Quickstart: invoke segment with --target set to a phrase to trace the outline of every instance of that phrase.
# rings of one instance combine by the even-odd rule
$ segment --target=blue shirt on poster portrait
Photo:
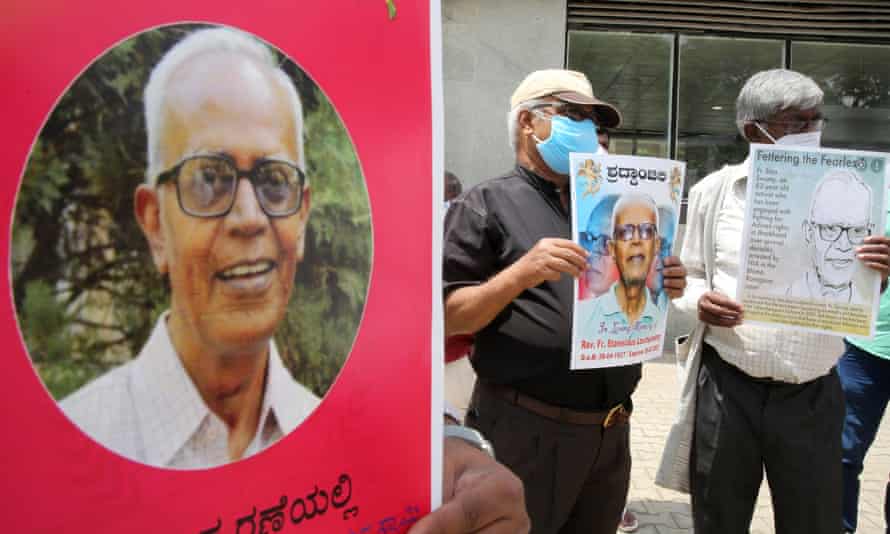
[[[584,313],[585,308],[589,309],[588,317],[583,323],[583,331],[588,337],[628,340],[635,340],[652,335],[658,330],[659,320],[663,314],[649,297],[648,289],[643,292],[646,300],[642,313],[633,325],[629,324],[628,320],[617,299],[617,290],[619,282],[615,282],[605,293],[591,302],[589,306],[579,308],[579,312]]]

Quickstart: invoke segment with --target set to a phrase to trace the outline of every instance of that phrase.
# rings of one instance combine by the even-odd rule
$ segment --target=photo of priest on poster
[[[158,467],[197,469],[222,465],[258,454],[297,428],[317,407],[349,353],[361,317],[370,271],[370,216],[364,180],[348,135],[327,98],[299,67],[261,39],[231,27],[181,24],[153,29],[123,41],[95,61],[71,86],[51,115],[32,152],[18,199],[13,236],[13,284],[19,322],[34,368],[69,419],[96,442],[127,459]],[[336,245],[326,234],[337,233]]]
[[[664,289],[661,271],[664,259],[669,256],[674,239],[685,168],[682,163],[654,158],[603,155],[573,154],[571,171],[573,221],[578,221],[574,228],[575,240],[588,251],[588,267],[576,286],[573,320],[572,369],[629,365],[659,356],[661,352],[669,298]]]

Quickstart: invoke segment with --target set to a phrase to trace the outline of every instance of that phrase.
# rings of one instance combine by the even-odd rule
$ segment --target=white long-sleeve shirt
[[[691,189],[686,232],[680,258],[688,270],[687,287],[683,297],[674,301],[675,306],[683,312],[698,317],[697,304],[702,294],[707,291],[703,254],[715,254],[713,283],[715,290],[735,299],[744,224],[746,178],[748,166],[746,162],[739,165],[727,166],[707,177]],[[709,326],[704,337],[705,342],[714,347],[723,359],[752,377],[765,378],[792,383],[807,382],[827,374],[836,363],[843,351],[842,337],[807,332],[786,328],[743,324],[732,328]],[[715,251],[703,251],[706,214],[714,209],[719,210],[716,214]],[[721,183],[726,180],[733,182],[721,206],[716,206],[716,199]]]

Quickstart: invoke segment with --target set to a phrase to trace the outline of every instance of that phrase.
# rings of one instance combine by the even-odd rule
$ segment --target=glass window
[[[618,153],[664,157],[669,156],[669,132],[673,36],[669,34],[645,34],[593,31],[573,31],[568,33],[568,68],[584,72],[590,80],[597,97],[616,105],[622,113],[623,121],[621,128],[612,133],[611,150]]]
[[[812,76],[825,92],[824,109],[828,121],[823,134],[823,146],[890,152],[890,45],[813,42],[780,38],[746,38],[721,35],[692,35],[573,29],[567,33],[567,67],[584,72],[591,81],[596,95],[618,106],[624,119],[622,127],[611,134],[610,153],[674,158],[687,162],[686,191],[706,175],[729,163],[740,163],[747,154],[748,144],[738,133],[735,121],[735,101],[745,81],[755,72],[784,66]],[[791,65],[786,64],[786,50],[790,57]]]
[[[738,133],[735,121],[735,101],[745,81],[757,71],[782,67],[784,56],[784,42],[780,40],[691,36],[680,35],[679,39],[677,159],[687,161],[686,194],[691,186],[708,174],[728,163],[739,163],[747,156],[748,145]]]
[[[791,52],[792,68],[811,77],[818,83],[825,93],[823,110],[829,121],[825,127],[822,140],[824,146],[869,150],[890,151],[890,74],[890,46],[829,43],[793,42]]]

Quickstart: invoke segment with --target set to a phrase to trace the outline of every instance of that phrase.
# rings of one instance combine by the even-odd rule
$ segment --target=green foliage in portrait
[[[106,371],[133,358],[139,352],[160,314],[169,306],[169,288],[157,272],[133,213],[133,191],[144,179],[147,155],[141,95],[152,68],[168,48],[199,25],[176,25],[143,33],[116,46],[87,68],[63,96],[47,120],[33,148],[17,200],[12,234],[12,266],[15,303],[25,342],[37,370],[53,396],[60,399]],[[335,110],[313,82],[290,61],[281,65],[295,83],[304,105],[307,165],[312,207],[307,231],[305,257],[297,271],[293,299],[275,338],[283,358],[297,380],[321,395],[326,391],[350,351],[363,308],[370,274],[371,242],[370,212],[363,178],[351,141]]]

